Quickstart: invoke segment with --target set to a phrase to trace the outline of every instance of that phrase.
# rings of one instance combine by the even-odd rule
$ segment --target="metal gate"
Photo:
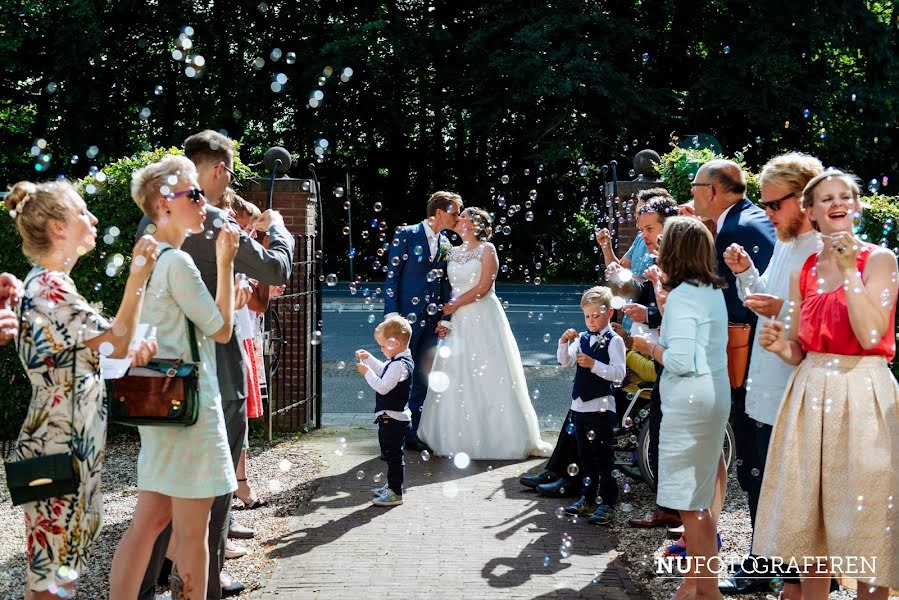
[[[321,344],[322,298],[322,275],[316,253],[317,240],[315,234],[296,235],[291,279],[283,294],[271,300],[271,334],[266,347],[266,361],[272,373],[266,412],[267,438],[271,440],[275,432],[294,432],[311,428],[320,428],[322,416],[322,348]]]

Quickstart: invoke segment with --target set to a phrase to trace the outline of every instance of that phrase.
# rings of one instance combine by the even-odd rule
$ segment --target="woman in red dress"
[[[771,448],[763,482],[753,549],[760,555],[794,560],[804,572],[802,584],[804,600],[827,599],[831,571],[857,578],[859,599],[887,599],[889,587],[899,588],[899,509],[893,507],[899,495],[896,465],[899,460],[899,387],[886,364],[895,356],[896,338],[897,258],[889,249],[859,241],[853,234],[853,219],[860,210],[859,189],[852,176],[830,169],[810,181],[803,192],[802,205],[824,240],[824,250],[811,256],[791,280],[791,311],[785,322],[765,321],[759,333],[761,346],[797,367],[792,375],[772,433]],[[831,557],[829,561],[812,561],[804,557]]]

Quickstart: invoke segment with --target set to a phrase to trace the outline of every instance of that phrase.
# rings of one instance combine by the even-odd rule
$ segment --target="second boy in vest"
[[[557,357],[562,368],[577,364],[572,393],[571,422],[565,426],[574,428],[578,458],[577,464],[570,467],[569,474],[580,465],[581,497],[563,510],[573,515],[591,515],[589,523],[608,525],[614,516],[613,506],[617,503],[619,491],[617,482],[612,475],[614,456],[612,445],[614,423],[616,418],[613,386],[620,386],[626,375],[626,351],[624,342],[608,325],[613,314],[611,289],[597,286],[587,290],[582,296],[580,304],[584,314],[587,331],[579,333],[574,329],[565,330],[559,341]]]
[[[372,502],[379,506],[393,506],[402,504],[404,469],[404,440],[411,427],[411,413],[408,402],[414,364],[409,347],[412,330],[410,324],[404,317],[392,316],[384,320],[374,331],[374,337],[388,361],[384,363],[362,349],[356,351],[356,357],[359,361],[357,369],[376,393],[375,421],[379,426],[379,442],[382,458],[387,462],[388,468],[387,484],[373,489],[374,498]]]

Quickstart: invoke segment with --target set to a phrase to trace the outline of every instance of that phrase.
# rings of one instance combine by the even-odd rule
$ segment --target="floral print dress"
[[[101,469],[104,455],[107,413],[98,355],[83,345],[84,341],[97,336],[110,327],[109,323],[95,311],[77,291],[73,281],[67,274],[34,267],[25,280],[24,298],[19,308],[21,325],[17,351],[31,383],[33,393],[28,412],[16,444],[13,459],[19,460],[69,451],[70,443],[75,457],[75,468],[80,478],[79,493],[23,504],[27,534],[28,581],[31,591],[51,591],[75,579],[89,563],[92,545],[100,534],[102,518]],[[75,401],[74,418],[71,401],[74,396]]]

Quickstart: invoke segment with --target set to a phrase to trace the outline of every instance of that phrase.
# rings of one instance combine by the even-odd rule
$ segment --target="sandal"
[[[242,497],[235,490],[234,496],[240,500],[244,505],[244,510],[251,510],[264,507],[268,505],[268,501],[261,497],[252,498],[248,501]],[[237,479],[238,483],[247,481],[247,479]]]

